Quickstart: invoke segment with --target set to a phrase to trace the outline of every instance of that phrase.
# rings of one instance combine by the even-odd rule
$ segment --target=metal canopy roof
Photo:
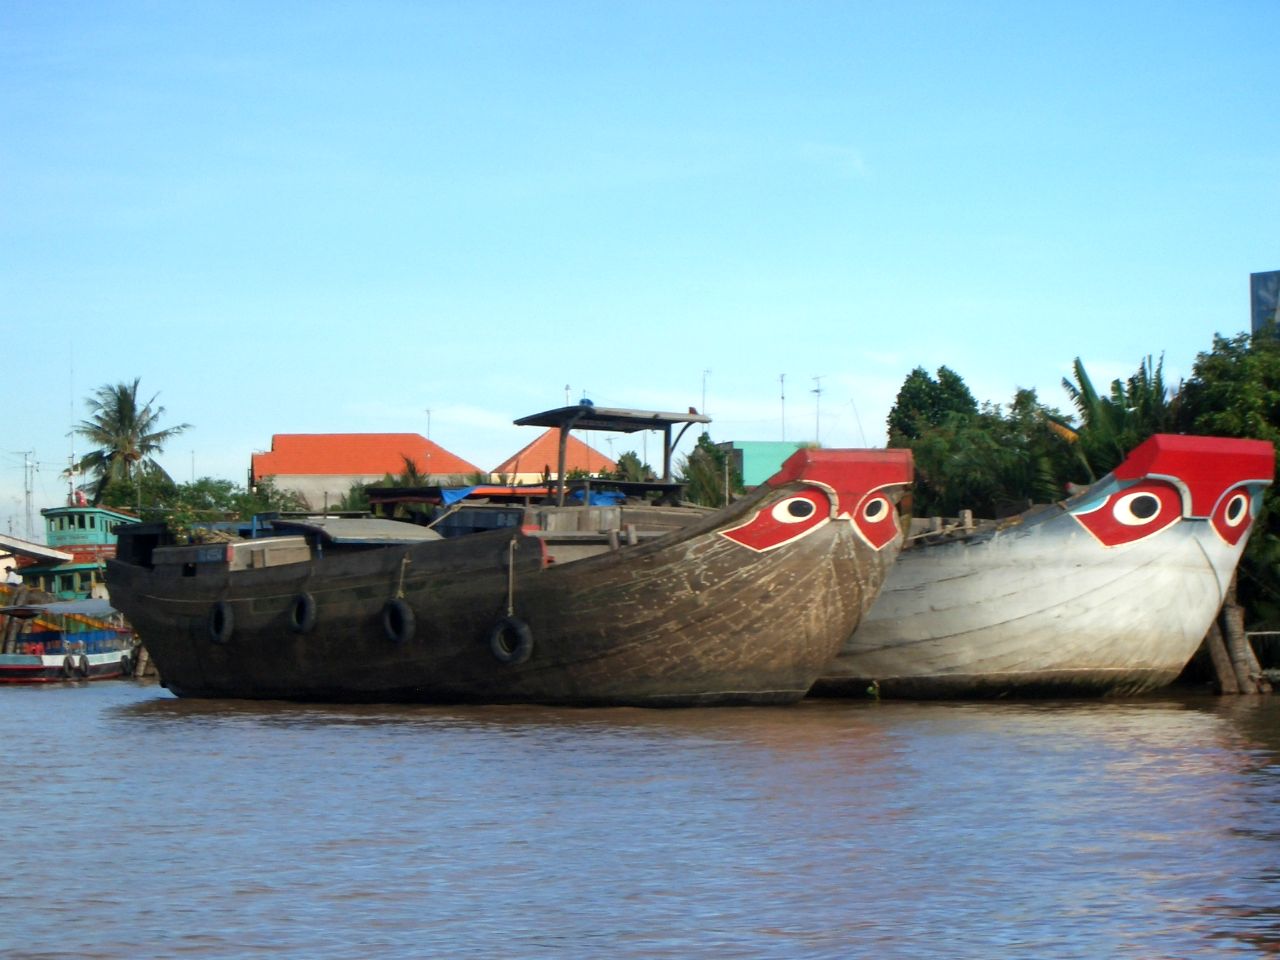
[[[380,519],[329,518],[281,519],[273,520],[273,526],[280,530],[293,529],[304,530],[321,533],[334,543],[372,543],[403,544],[442,539],[442,535],[425,527],[406,522]]]
[[[677,413],[596,407],[587,400],[576,405],[553,409],[516,420],[514,424],[560,428],[560,438],[557,478],[557,501],[563,506],[565,495],[565,477],[566,443],[571,430],[592,430],[608,432],[634,433],[643,430],[654,430],[663,432],[663,482],[672,482],[671,462],[673,449],[690,425],[697,423],[711,423],[710,418],[690,408],[688,413]],[[683,424],[679,434],[672,440],[672,427],[677,424]]]
[[[67,563],[75,560],[72,554],[54,549],[47,546],[7,536],[0,535],[0,556],[21,556],[35,559],[41,561],[57,563]]]
[[[690,409],[689,413],[678,413],[596,407],[590,404],[578,404],[545,411],[515,420],[515,425],[525,425],[627,433],[631,433],[643,430],[662,430],[679,423],[710,423],[711,419]]]

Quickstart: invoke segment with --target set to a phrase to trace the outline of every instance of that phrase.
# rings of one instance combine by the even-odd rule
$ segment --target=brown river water
[[[1280,953],[1280,698],[1163,697],[1122,701],[931,704],[813,701],[793,707],[659,711],[534,708],[349,707],[178,700],[155,685],[111,682],[0,690],[0,792],[8,815],[0,844],[0,955],[6,958],[813,957],[1243,957]]]

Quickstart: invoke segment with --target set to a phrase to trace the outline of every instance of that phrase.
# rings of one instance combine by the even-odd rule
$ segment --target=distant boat
[[[1221,606],[1274,471],[1273,445],[1260,441],[1158,434],[1139,445],[1113,473],[1062,503],[1038,507],[1010,519],[944,535],[923,535],[904,549],[877,600],[814,689],[817,694],[865,696],[868,692],[891,697],[982,697],[1021,694],[1084,695],[1140,693],[1171,683],[1193,656]]]
[[[803,697],[867,608],[902,542],[895,505],[912,474],[907,451],[802,450],[790,458],[767,484],[727,507],[712,511],[638,503],[565,505],[564,483],[551,503],[500,506],[513,525],[448,537],[425,527],[393,520],[279,519],[267,538],[181,546],[157,523],[121,528],[119,554],[106,565],[109,594],[141,635],[164,684],[178,696],[324,701],[507,702],[665,706],[794,702]],[[678,500],[679,484],[670,481],[671,426],[707,421],[703,415],[596,409],[585,403],[516,422],[578,430],[664,430],[664,478],[635,492]],[[685,519],[650,528],[640,519],[664,511]]]
[[[109,679],[130,676],[136,663],[137,649],[133,633],[104,599],[0,605],[0,633],[5,639],[0,657],[0,683],[31,683]],[[16,622],[24,624],[22,632],[6,630]]]
[[[68,505],[42,509],[47,547],[6,538],[0,538],[20,559],[16,572],[28,587],[44,592],[59,600],[71,600],[105,596],[102,580],[105,559],[115,555],[116,543],[115,531],[120,525],[136,522],[137,517],[117,510],[87,505],[77,494]]]

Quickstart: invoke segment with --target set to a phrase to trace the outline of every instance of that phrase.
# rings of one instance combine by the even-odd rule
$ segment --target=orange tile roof
[[[479,468],[416,433],[381,434],[278,434],[272,436],[272,449],[268,452],[253,453],[251,460],[251,472],[255,480],[265,476],[298,475],[397,475],[405,471],[404,457],[409,457],[423,474],[438,475],[468,474],[478,472]]]
[[[497,474],[540,474],[547,468],[553,477],[558,469],[559,447],[559,429],[553,426],[493,470]],[[567,444],[565,467],[566,473],[575,470],[582,470],[593,474],[617,469],[615,463],[570,433]]]

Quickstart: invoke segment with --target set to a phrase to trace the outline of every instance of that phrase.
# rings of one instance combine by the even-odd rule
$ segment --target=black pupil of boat
[[[1149,519],[1157,514],[1159,507],[1159,501],[1154,495],[1147,494],[1136,497],[1131,503],[1130,509],[1134,517],[1144,520]]]
[[[798,518],[804,518],[809,516],[814,512],[815,508],[813,504],[806,500],[794,500],[788,505],[787,509],[791,516]]]
[[[1234,523],[1239,519],[1243,512],[1245,504],[1244,497],[1237,495],[1230,503],[1227,510],[1227,519]]]
[[[884,501],[880,499],[876,499],[869,503],[865,510],[865,515],[868,520],[876,520],[883,514],[885,505]]]

